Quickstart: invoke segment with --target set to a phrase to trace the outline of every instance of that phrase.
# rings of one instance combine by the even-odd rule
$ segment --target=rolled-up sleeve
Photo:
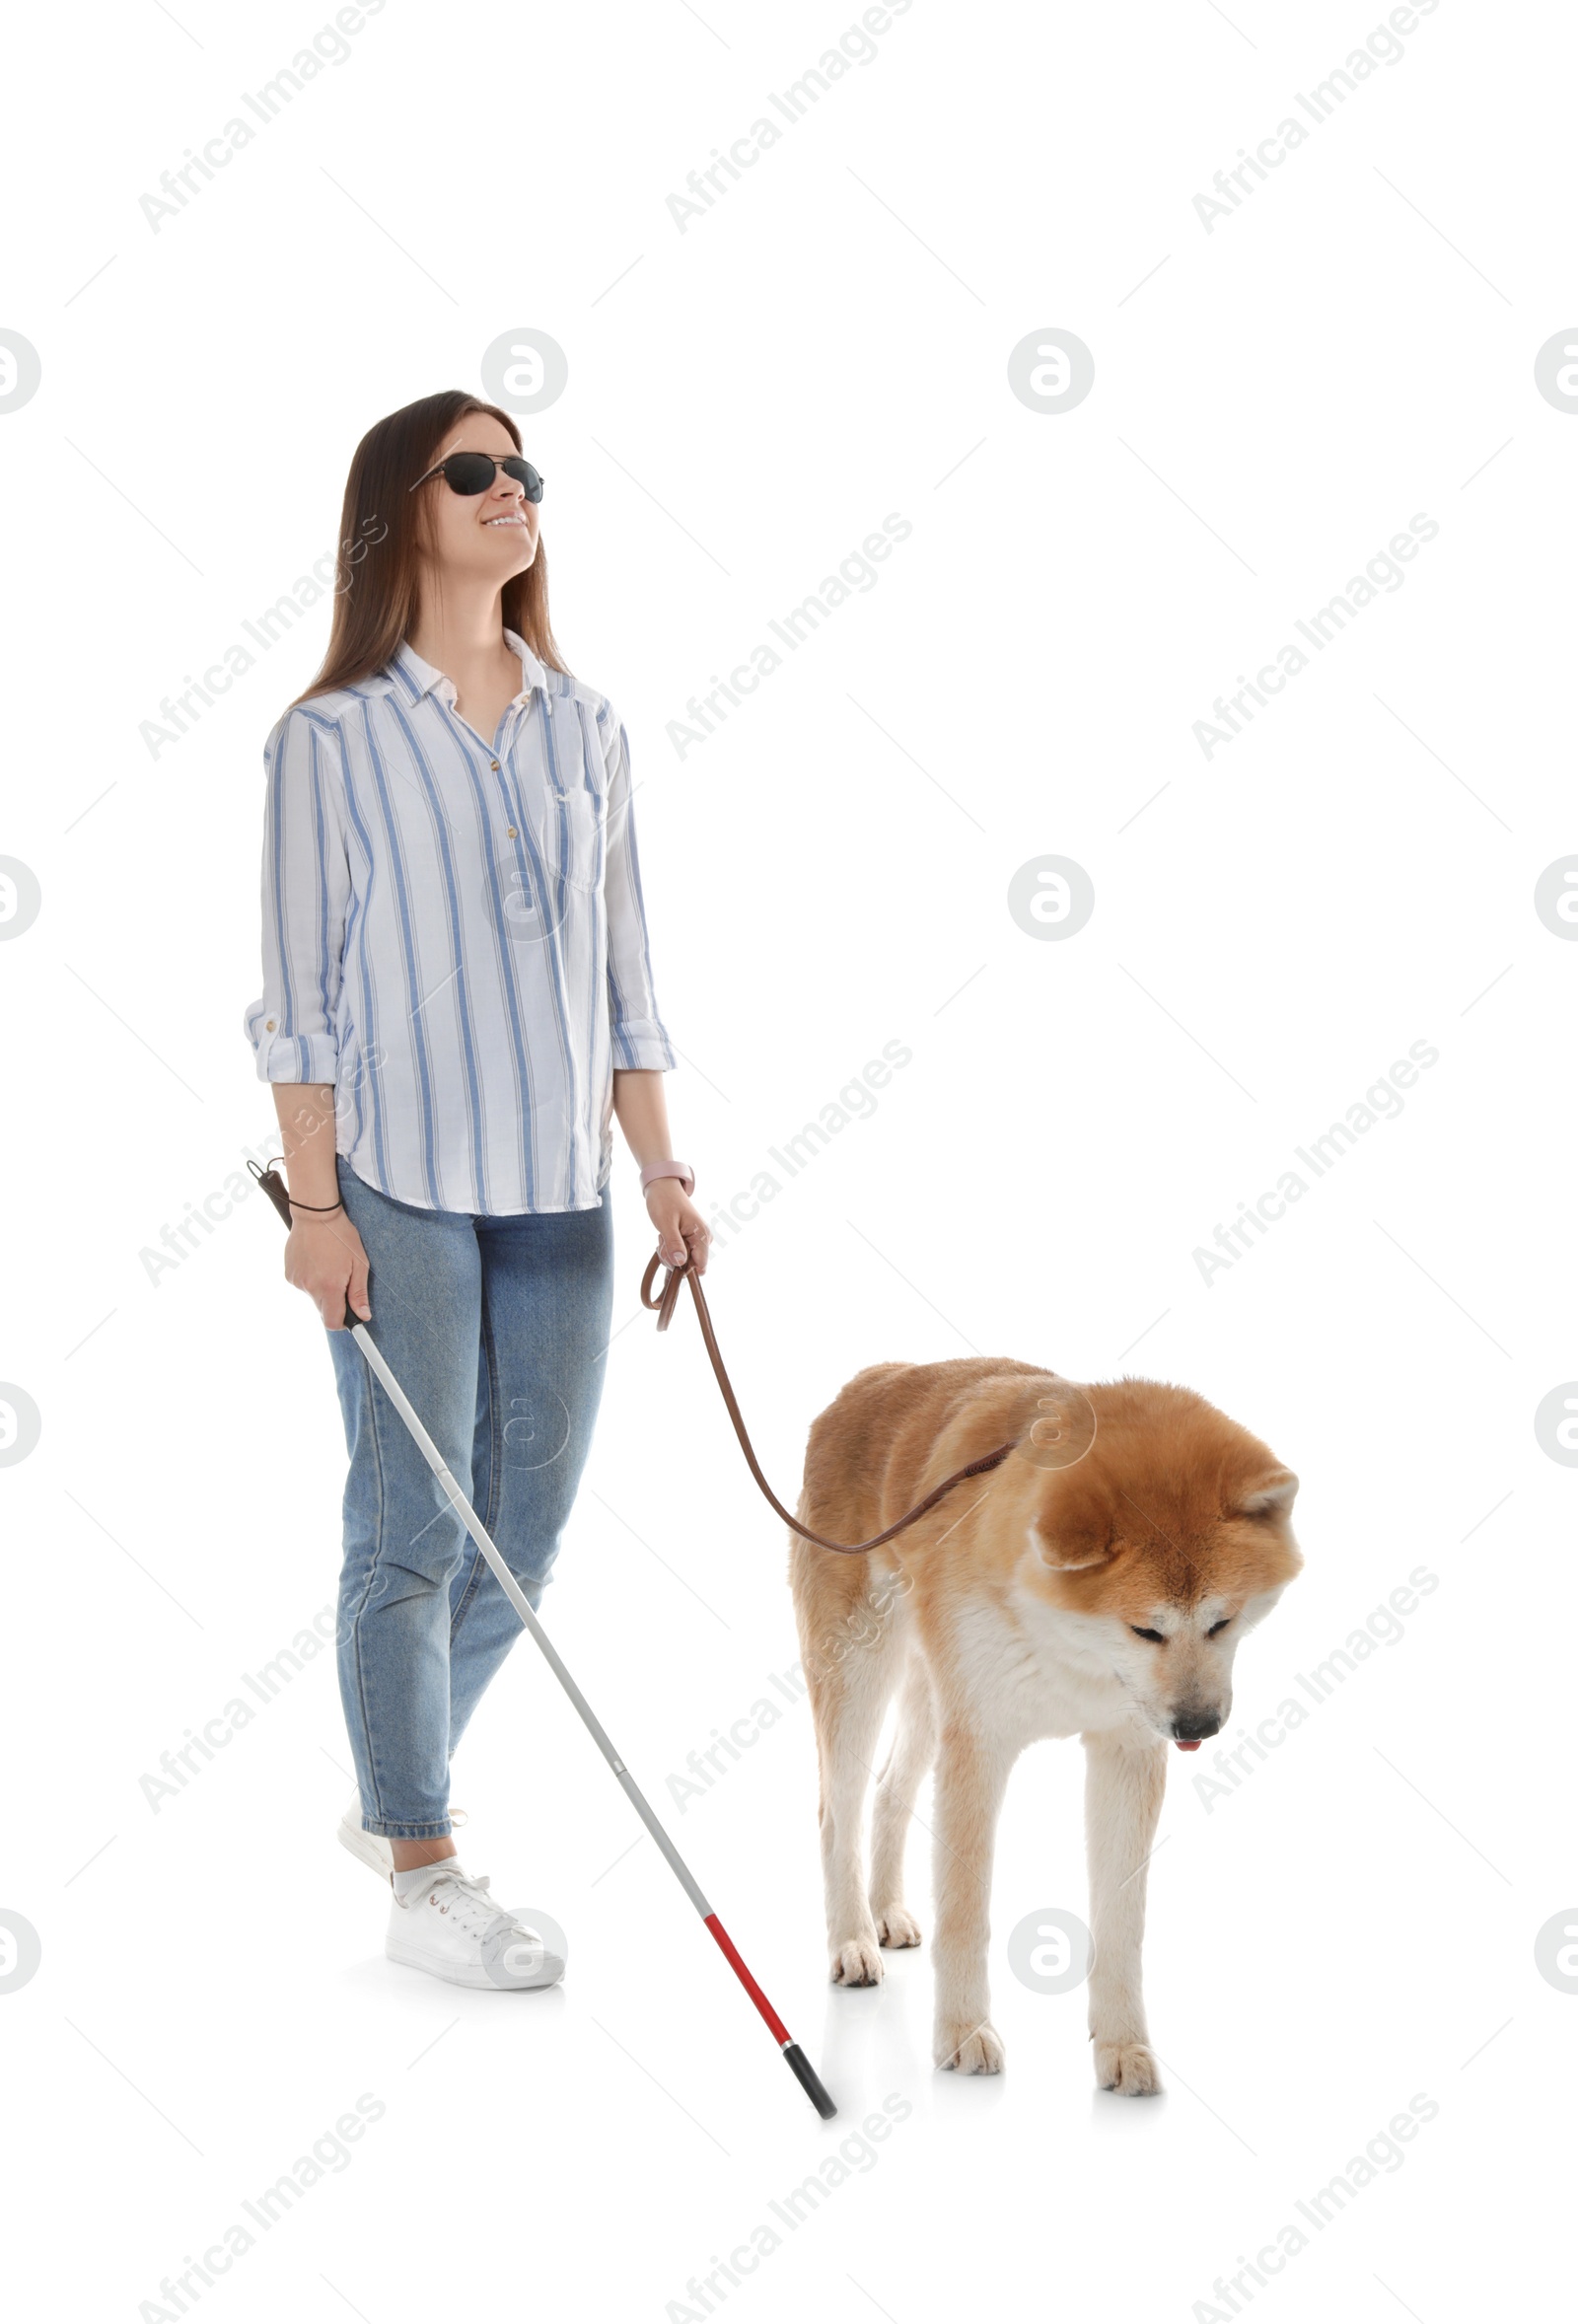
[[[245,1012],[245,1029],[255,1053],[257,1078],[265,1082],[333,1082],[337,1079],[338,1044],[336,1021],[341,983],[344,932],[351,895],[350,867],[333,780],[338,741],[334,726],[301,705],[286,713],[264,744],[266,786],[261,876],[261,943],[263,990]]]
[[[677,1057],[657,1008],[634,828],[627,736],[616,711],[606,700],[597,715],[607,777],[607,835],[604,889],[608,922],[608,985],[612,1062],[615,1068],[673,1070]]]

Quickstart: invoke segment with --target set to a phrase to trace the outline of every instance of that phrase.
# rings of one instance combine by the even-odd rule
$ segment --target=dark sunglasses
[[[519,456],[496,457],[478,452],[458,452],[438,464],[407,490],[414,490],[435,475],[443,474],[451,490],[461,496],[477,496],[492,487],[497,470],[523,485],[526,501],[539,503],[543,492],[543,478],[531,463]]]

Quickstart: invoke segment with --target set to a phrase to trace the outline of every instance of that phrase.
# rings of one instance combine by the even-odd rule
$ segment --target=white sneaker
[[[548,1948],[542,1935],[500,1907],[489,1895],[489,1880],[451,1869],[454,1858],[438,1861],[405,1898],[394,1895],[385,1948],[387,1959],[425,1971],[450,1983],[477,1989],[526,1990],[554,1986],[564,1975],[565,1962]]]
[[[337,1828],[337,1836],[342,1846],[385,1879],[392,1878],[394,1868],[392,1844],[387,1838],[364,1831],[362,1827],[362,1803],[358,1792],[353,1797]],[[467,1822],[464,1809],[452,1809],[451,1822],[458,1830]]]
[[[386,1879],[393,1878],[393,1851],[391,1842],[387,1838],[366,1832],[362,1828],[362,1806],[360,1796],[356,1793],[337,1826],[337,1836],[342,1846]]]

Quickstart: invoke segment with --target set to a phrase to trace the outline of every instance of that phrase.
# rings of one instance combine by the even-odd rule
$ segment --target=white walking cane
[[[837,2112],[835,2103],[754,1979],[687,1866],[627,1769],[448,1467],[363,1322],[346,1305],[344,1322],[460,1518],[683,1890],[772,2034],[786,2063],[822,2117],[830,2120]],[[250,1158],[247,1164],[289,1229],[291,1218],[288,1191],[273,1165],[260,1172]]]

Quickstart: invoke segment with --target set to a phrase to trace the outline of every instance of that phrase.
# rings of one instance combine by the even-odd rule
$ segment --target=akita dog
[[[1271,1608],[1303,1562],[1289,1524],[1298,1480],[1262,1443],[1192,1391],[1137,1378],[1082,1387],[1014,1359],[974,1358],[928,1364],[884,1363],[859,1372],[810,1427],[799,1521],[831,1541],[854,1544],[882,1532],[953,1470],[1012,1439],[1017,1447],[995,1471],[964,1481],[893,1544],[855,1558],[791,1541],[790,1575],[820,1755],[820,1818],[832,1981],[874,1986],[884,1974],[880,1946],[914,1946],[921,1936],[901,1894],[904,1842],[918,1787],[934,1760],[935,2063],[968,2073],[1000,2071],[1004,2046],[988,2018],[988,1913],[995,1827],[1011,1764],[1033,1739],[1080,1734],[1087,1754],[1086,1813],[1093,1959],[1088,2017],[1100,2086],[1135,2095],[1160,2089],[1140,1990],[1146,1871],[1164,1792],[1168,1746],[1193,1751],[1228,1718],[1236,1644]],[[870,1886],[861,1878],[861,1823],[872,1755],[894,1692],[901,1696],[897,1740],[876,1784]]]

